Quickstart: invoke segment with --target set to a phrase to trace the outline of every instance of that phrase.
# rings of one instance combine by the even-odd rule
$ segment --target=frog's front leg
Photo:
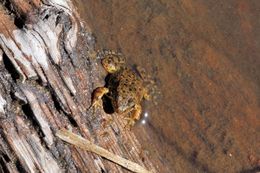
[[[131,112],[132,114],[131,113],[130,117],[124,118],[128,121],[126,127],[130,128],[134,125],[136,121],[140,119],[141,114],[142,110],[142,108],[140,104],[136,104]]]
[[[105,87],[99,87],[95,89],[92,95],[92,102],[90,107],[89,108],[89,109],[93,107],[94,109],[94,110],[98,107],[102,107],[102,97],[109,92],[109,89]]]

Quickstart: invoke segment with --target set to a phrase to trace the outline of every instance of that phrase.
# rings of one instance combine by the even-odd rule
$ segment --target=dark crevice
[[[14,22],[14,24],[18,27],[16,28],[22,29],[24,27],[26,19],[26,16],[21,15],[20,17],[15,17]]]
[[[50,14],[46,14],[43,19],[44,20],[48,20],[48,19],[50,16]]]
[[[64,112],[61,105],[60,104],[60,103],[56,95],[52,92],[51,91],[51,95],[54,105],[54,106],[58,112]]]
[[[0,1],[4,6],[10,13],[10,14],[14,14],[14,24],[20,29],[24,27],[26,19],[26,14],[20,14],[22,13],[17,11],[17,10],[10,1],[11,0],[2,0],[4,1]]]
[[[101,173],[107,173],[107,171],[102,168],[101,169]]]
[[[2,155],[3,159],[7,162],[10,162],[11,160],[8,155],[3,153]]]
[[[5,173],[9,173],[8,168],[6,166],[6,162],[4,161],[5,159],[4,158],[0,156],[0,171],[3,171]]]
[[[16,70],[16,69],[8,57],[4,52],[3,54],[3,59],[4,65],[6,69],[10,74],[13,80],[15,80],[19,79],[20,75],[19,74]]]
[[[104,110],[107,114],[112,114],[116,111],[114,111],[111,99],[107,96],[106,95],[102,97],[103,106]]]
[[[119,82],[115,80],[114,81],[114,77],[113,74],[108,74],[105,79],[106,85],[105,83],[105,87],[109,88],[109,93],[103,96],[102,99],[104,111],[108,114],[111,114],[115,112],[112,102],[112,98],[117,95],[116,90],[117,92],[117,88],[119,84]]]
[[[15,11],[14,10],[13,6],[9,0],[2,0],[0,1],[3,5],[4,6],[8,9],[6,10],[9,10],[11,12]]]
[[[26,173],[26,171],[23,167],[19,160],[18,159],[15,163],[17,169],[19,173]]]
[[[51,92],[51,96],[54,104],[54,106],[59,113],[63,113],[66,117],[67,115],[67,117],[70,122],[72,126],[77,127],[78,127],[78,125],[76,121],[74,120],[72,116],[65,111],[64,110],[56,95],[54,94],[56,93]]]
[[[74,127],[78,127],[78,125],[76,121],[75,121],[71,115],[67,115],[68,119],[69,120],[71,125]]]
[[[22,108],[23,112],[30,121],[32,124],[32,125],[36,130],[40,138],[43,138],[44,136],[44,135],[39,126],[39,124],[35,118],[34,114],[29,104],[25,104],[21,106],[23,107]]]
[[[22,109],[24,114],[25,114],[28,119],[33,120],[30,122],[34,123],[32,125],[35,127],[39,126],[38,125],[38,123],[36,121],[34,117],[34,114],[29,104],[24,104],[23,106],[22,104]]]

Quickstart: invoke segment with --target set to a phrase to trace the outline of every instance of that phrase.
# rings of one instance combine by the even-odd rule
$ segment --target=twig
[[[112,153],[105,149],[94,144],[82,137],[67,130],[61,130],[56,133],[56,136],[65,141],[71,144],[81,148],[85,150],[93,152],[125,168],[133,172],[140,173],[152,173],[141,166],[134,162],[130,161]]]

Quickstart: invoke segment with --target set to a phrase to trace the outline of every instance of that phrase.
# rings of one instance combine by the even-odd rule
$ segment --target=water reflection
[[[146,124],[147,120],[149,115],[148,112],[144,112],[143,117],[141,119],[141,124],[144,125]]]

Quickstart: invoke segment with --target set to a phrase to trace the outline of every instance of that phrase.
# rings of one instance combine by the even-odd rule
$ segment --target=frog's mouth
[[[113,64],[103,64],[103,66],[108,73],[115,73],[117,70],[116,66]]]

